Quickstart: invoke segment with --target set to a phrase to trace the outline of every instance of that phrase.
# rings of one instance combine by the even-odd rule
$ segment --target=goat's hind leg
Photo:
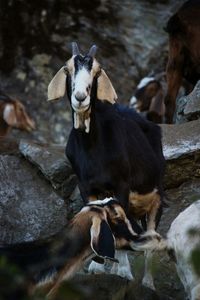
[[[156,198],[152,207],[152,208],[148,214],[147,227],[147,233],[149,233],[149,235],[156,233],[158,236],[159,234],[155,232],[155,230],[158,224],[161,217],[162,211],[162,205],[160,200],[160,196],[158,193]],[[152,274],[152,266],[153,251],[149,250],[148,250],[146,251],[145,252],[145,265],[144,276],[142,282],[143,285],[153,290],[155,290],[154,282]]]

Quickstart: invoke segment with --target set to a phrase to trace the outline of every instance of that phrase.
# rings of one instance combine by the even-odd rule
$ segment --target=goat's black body
[[[147,121],[141,117],[133,110],[118,104],[113,105],[93,99],[91,116],[90,132],[86,134],[84,130],[72,129],[66,149],[66,154],[69,159],[78,178],[80,191],[85,203],[92,194],[100,199],[112,195],[116,196],[124,207],[127,208],[129,195],[129,191],[136,191],[140,194],[145,194],[151,192],[156,186],[162,195],[162,187],[161,183],[164,166],[164,160],[162,152],[161,137],[160,128],[151,122]]]

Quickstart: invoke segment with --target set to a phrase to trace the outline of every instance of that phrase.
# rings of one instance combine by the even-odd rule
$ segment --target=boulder
[[[176,187],[188,180],[192,178],[200,178],[200,120],[197,120],[182,124],[166,125],[161,125],[163,134],[163,149],[165,158],[167,162],[164,183],[165,188],[169,188]]]
[[[14,243],[45,238],[59,231],[67,222],[67,206],[64,200],[59,196],[55,192],[51,186],[38,172],[38,169],[36,168],[23,158],[17,155],[0,155],[0,243]]]
[[[46,179],[50,181],[53,187],[63,198],[67,199],[71,195],[75,188],[77,184],[77,179],[73,171],[70,163],[65,155],[65,147],[60,145],[50,145],[33,142],[31,141],[21,140],[19,145],[19,149],[22,154],[32,163],[37,166],[42,173]]]
[[[177,123],[182,123],[186,122],[200,118],[200,81],[198,81],[195,87],[191,93],[189,95],[181,97],[177,102],[176,122]]]

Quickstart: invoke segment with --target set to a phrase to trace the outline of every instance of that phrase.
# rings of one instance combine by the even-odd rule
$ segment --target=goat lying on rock
[[[57,234],[45,241],[27,242],[19,244],[9,245],[0,245],[0,255],[7,257],[8,261],[17,265],[27,274],[30,280],[30,284],[32,291],[39,287],[49,291],[48,295],[50,298],[54,296],[62,281],[71,278],[80,268],[87,259],[91,258],[96,261],[102,263],[106,260],[117,261],[115,258],[115,248],[120,249],[129,247],[130,249],[142,251],[155,247],[154,241],[157,237],[147,236],[140,236],[134,231],[121,206],[116,200],[109,198],[102,201],[96,201],[87,205],[70,221],[68,225]]]
[[[183,78],[190,82],[194,86],[200,78],[200,8],[200,4],[199,0],[190,0],[185,2],[181,8],[170,18],[165,29],[169,36],[169,51],[167,68],[166,72],[167,78],[167,93],[165,98],[166,112],[166,123],[173,123],[173,115],[175,110],[176,104],[176,97],[180,87]]]
[[[82,56],[80,53],[76,44],[74,42],[73,47],[73,57],[67,61],[66,65],[59,70],[50,83],[48,89],[48,100],[57,99],[64,96],[66,89],[72,109],[73,121],[74,126],[69,137],[66,149],[66,153],[78,178],[81,195],[85,203],[99,199],[113,196],[117,198],[125,210],[128,217],[135,227],[136,232],[140,233],[141,231],[134,221],[134,219],[142,220],[143,228],[150,232],[154,232],[161,216],[162,208],[162,180],[164,165],[164,159],[162,151],[160,128],[156,125],[143,119],[134,111],[115,103],[117,97],[116,93],[107,75],[95,58],[96,46],[92,47],[86,56]],[[144,279],[144,283],[153,287],[153,283],[149,284],[149,280]]]
[[[35,129],[35,122],[28,115],[23,104],[18,100],[10,98],[10,97],[0,90],[0,137],[2,137],[6,135],[10,130],[13,126],[13,128],[17,128],[22,130],[31,131]]]

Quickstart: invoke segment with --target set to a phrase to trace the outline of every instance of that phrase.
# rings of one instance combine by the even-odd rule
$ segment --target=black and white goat
[[[66,149],[66,154],[69,159],[78,178],[79,182],[79,186],[83,200],[87,203],[96,199],[101,199],[107,197],[116,197],[124,208],[131,222],[135,218],[141,220],[145,230],[154,232],[160,218],[162,210],[162,178],[164,166],[164,159],[162,151],[160,128],[156,125],[145,120],[132,110],[115,103],[117,95],[107,75],[95,58],[96,46],[93,46],[86,56],[81,55],[76,44],[73,42],[73,53],[72,58],[67,61],[66,65],[61,68],[51,81],[48,88],[48,99],[52,100],[60,98],[67,92],[73,112],[73,122],[74,126],[69,137]],[[150,281],[144,278],[144,283],[153,287],[153,282],[149,284]],[[140,232],[134,221],[135,232]]]
[[[108,198],[101,201],[95,201],[90,203],[81,210],[69,223],[69,224],[58,233],[47,240],[43,241],[28,242],[11,245],[0,245],[0,256],[5,256],[11,264],[16,264],[28,276],[30,287],[32,292],[37,288],[45,289],[48,293],[49,298],[53,297],[63,280],[68,280],[78,271],[86,260],[92,259],[102,264],[106,260],[117,261],[115,258],[115,248],[119,249],[126,248],[143,251],[154,247],[154,238],[151,236],[140,236],[134,231],[123,209],[115,199]]]

